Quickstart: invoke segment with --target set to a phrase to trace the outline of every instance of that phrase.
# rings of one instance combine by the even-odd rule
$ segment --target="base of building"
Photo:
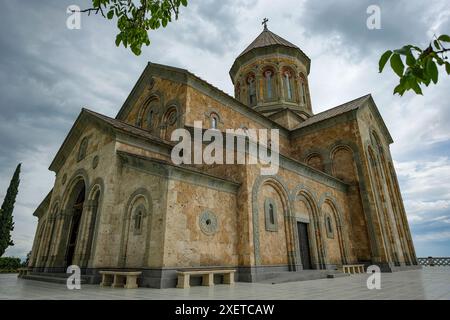
[[[336,265],[315,266],[315,269],[304,270],[302,266],[277,265],[273,266],[231,267],[227,266],[184,268],[132,268],[123,269],[117,268],[81,268],[82,279],[82,283],[93,284],[99,284],[101,280],[100,270],[116,270],[139,271],[143,272],[138,282],[140,287],[161,288],[174,288],[177,284],[177,271],[181,270],[224,269],[236,269],[235,281],[244,282],[270,282],[273,280],[276,282],[299,281],[338,277],[343,275],[342,271],[338,271]],[[60,283],[65,283],[66,279],[70,274],[66,273],[64,268],[33,268],[28,276],[24,276],[23,279],[28,279]],[[398,265],[386,263],[378,263],[381,272],[392,272],[421,269],[421,265]],[[201,285],[201,277],[191,277],[191,285]],[[221,284],[222,280],[220,275],[215,275],[214,282]],[[366,262],[365,267],[367,268],[370,264]]]

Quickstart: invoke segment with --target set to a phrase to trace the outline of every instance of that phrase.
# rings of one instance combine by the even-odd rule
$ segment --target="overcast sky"
[[[262,30],[261,22],[264,17],[269,18],[269,29],[300,47],[313,60],[309,77],[313,108],[316,113],[368,93],[372,94],[394,140],[391,150],[397,171],[415,245],[418,256],[450,256],[450,78],[441,73],[439,85],[424,89],[424,97],[408,93],[402,98],[391,95],[397,79],[391,72],[377,73],[378,57],[387,49],[394,49],[410,42],[424,47],[435,34],[450,33],[450,6],[448,1],[349,1],[196,0],[183,9],[179,20],[160,30],[150,33],[151,43],[138,58],[127,50],[115,46],[115,24],[95,16],[82,16],[81,30],[67,30],[66,25],[66,8],[73,3],[86,8],[90,1],[62,0],[0,0],[0,160],[0,201],[2,201],[16,164],[22,162],[21,184],[14,213],[15,227],[13,237],[16,245],[8,249],[6,255],[24,257],[31,247],[37,221],[31,214],[53,186],[54,174],[47,168],[83,106],[114,117],[148,61],[185,68],[230,94],[233,90],[228,72],[235,58]],[[370,30],[366,28],[367,6],[377,4],[381,9],[381,30]]]

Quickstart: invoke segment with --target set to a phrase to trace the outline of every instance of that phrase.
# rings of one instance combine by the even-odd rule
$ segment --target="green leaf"
[[[406,55],[406,64],[411,67],[415,65],[416,61],[415,57],[410,53]]]
[[[107,14],[107,18],[110,19],[112,19],[114,15],[114,10],[110,10]]]
[[[397,85],[394,89],[394,90],[393,94],[397,94],[396,93],[400,95],[401,97],[404,94],[405,90],[405,89],[402,84]]]
[[[379,61],[379,72],[381,73],[385,66],[385,65],[389,59],[392,54],[392,52],[393,51],[389,50],[382,55]]]
[[[408,82],[411,89],[414,90],[415,93],[418,94],[422,95],[423,94],[421,89],[417,82],[417,81],[414,76],[410,76],[408,79]]]
[[[390,59],[390,63],[391,67],[398,76],[401,77],[403,76],[404,69],[404,65],[398,53],[394,53],[391,57]]]
[[[437,83],[438,79],[438,70],[435,62],[431,58],[427,60],[427,61],[425,70],[435,85]]]
[[[436,40],[434,40],[434,45],[438,51],[439,49],[440,51],[440,46],[438,41]]]
[[[186,7],[188,3],[187,0],[181,0],[181,4]]]
[[[448,35],[442,35],[438,37],[438,39],[439,41],[450,42],[450,36]]]
[[[115,42],[116,46],[119,46],[122,39],[121,34],[117,34]]]
[[[447,74],[450,75],[450,63],[449,62],[445,62],[445,66]]]

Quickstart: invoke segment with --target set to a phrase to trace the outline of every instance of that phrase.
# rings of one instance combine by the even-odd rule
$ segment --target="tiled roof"
[[[353,110],[357,109],[363,105],[366,101],[370,99],[371,95],[369,94],[366,95],[338,106],[322,112],[312,116],[304,121],[298,126],[293,130],[303,128],[318,122],[328,119]]]
[[[83,111],[107,123],[115,128],[129,133],[133,135],[148,139],[168,145],[171,144],[157,136],[156,136],[141,128],[133,126],[120,120],[112,118],[106,116],[85,108],[83,108]]]
[[[264,29],[264,31],[245,49],[239,56],[239,57],[252,50],[256,48],[265,47],[274,45],[278,45],[299,49],[297,46],[277,35],[267,29]]]

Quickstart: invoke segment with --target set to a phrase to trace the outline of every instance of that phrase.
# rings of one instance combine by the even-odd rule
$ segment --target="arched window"
[[[250,107],[256,106],[257,102],[256,95],[256,83],[255,78],[253,74],[250,74],[247,78],[248,91],[249,101],[249,106],[252,106]]]
[[[276,232],[278,230],[277,217],[277,208],[276,204],[274,200],[270,198],[266,198],[264,203],[264,207],[265,223],[266,231]]]
[[[327,220],[327,224],[328,232],[331,233],[332,233],[333,229],[332,228],[331,219],[328,215]]]
[[[283,79],[286,97],[287,100],[294,100],[293,88],[292,79],[292,74],[289,70],[285,70],[283,74]]]
[[[151,110],[148,113],[147,120],[147,124],[148,128],[151,128],[153,124],[153,120],[154,112],[155,111]]]
[[[134,225],[134,229],[135,233],[139,233],[141,231],[142,223],[143,213],[141,208],[138,208],[136,211],[134,218],[135,222]]]
[[[235,98],[238,100],[240,100],[240,84],[238,81],[235,87]]]
[[[306,79],[303,74],[300,74],[300,101],[301,103],[306,105],[307,101],[307,94]]]
[[[330,215],[331,214],[327,214],[325,220],[326,233],[328,238],[334,238],[333,225],[332,219]]]
[[[270,202],[269,207],[269,220],[271,224],[275,224],[274,211],[273,203],[272,205]]]
[[[266,97],[269,101],[270,100],[274,98],[274,72],[270,69],[269,69],[265,71],[264,72],[265,85]]]
[[[218,127],[218,121],[219,123],[218,115],[214,113],[212,113],[210,117],[211,117],[211,128],[213,129],[217,129]]]
[[[83,138],[80,144],[77,160],[80,161],[84,159],[86,155],[88,143],[88,139],[86,137],[84,138]]]

